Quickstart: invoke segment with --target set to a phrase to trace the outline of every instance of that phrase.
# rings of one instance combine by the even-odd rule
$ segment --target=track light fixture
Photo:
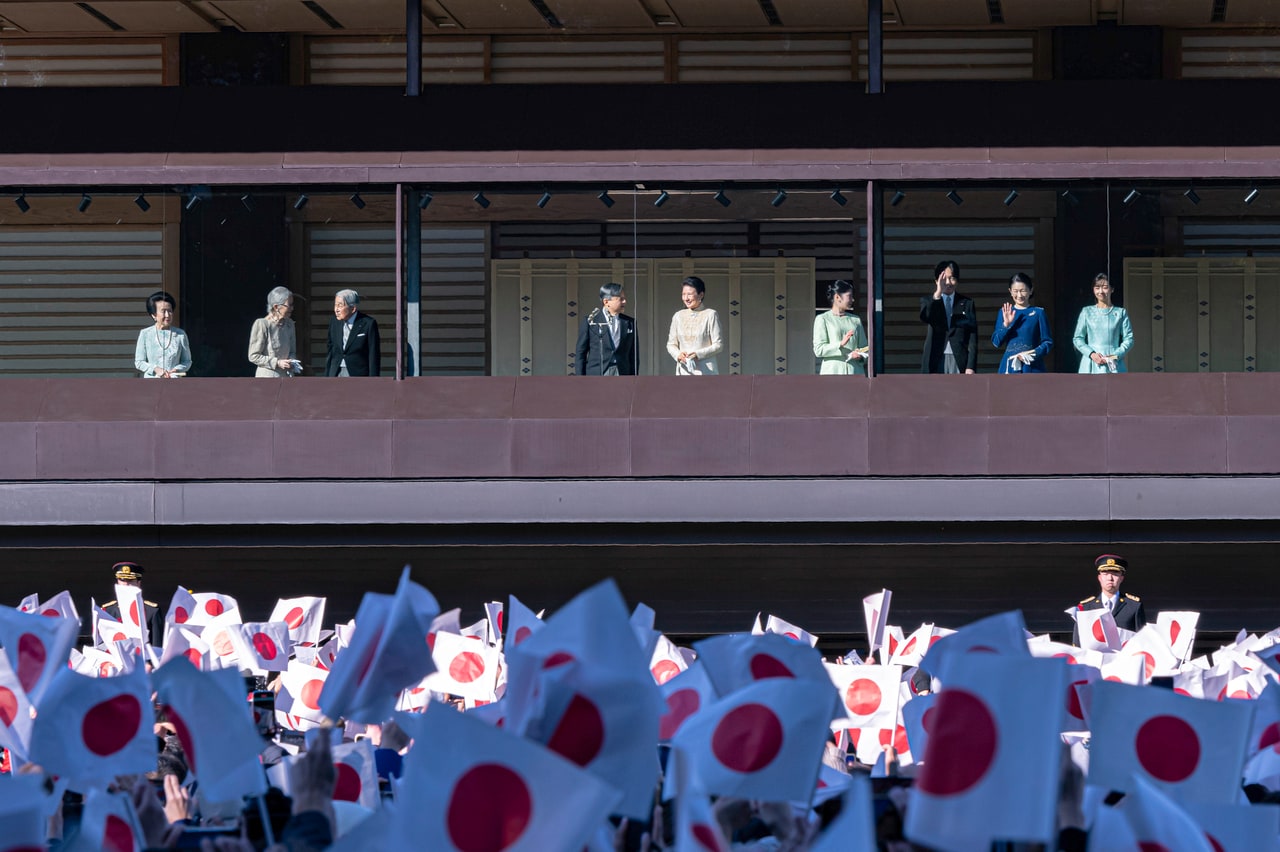
[[[906,198],[906,194],[900,190],[895,190],[893,196],[891,197],[890,204],[892,207],[896,207]]]
[[[487,209],[491,203],[489,199],[484,195],[483,190],[480,190],[475,193],[472,200],[483,209]]]
[[[1080,200],[1073,191],[1069,189],[1065,189],[1060,194],[1060,198],[1067,202],[1073,206],[1077,206],[1080,202]]]
[[[252,213],[254,210],[254,202],[251,194],[246,193],[239,198],[240,202],[246,211]]]
[[[192,211],[201,201],[200,196],[193,191],[184,206],[185,211]]]
[[[779,207],[786,201],[788,196],[785,190],[781,188],[779,188],[770,203],[775,208]]]
[[[723,207],[727,207],[731,205],[732,201],[726,194],[722,187],[712,198]]]
[[[1019,196],[1018,190],[1012,188],[1003,200],[1003,204],[1007,207],[1012,205]]]
[[[424,190],[420,195],[418,201],[418,206],[420,210],[425,210],[430,205],[433,200],[433,195],[429,192]]]
[[[1141,197],[1141,193],[1135,188],[1131,188],[1130,190],[1123,199],[1123,204],[1128,205]]]
[[[351,195],[349,200],[357,209],[362,210],[368,205],[361,196],[358,190]]]
[[[135,205],[139,208],[139,210],[145,213],[151,209],[151,204],[146,199],[144,193],[140,193],[134,200]]]
[[[847,205],[848,201],[846,197],[841,192],[839,188],[835,188],[830,195],[830,199],[838,205],[842,207]]]
[[[1252,186],[1244,198],[1245,205],[1252,204],[1259,194],[1259,189]]]
[[[14,202],[21,213],[25,213],[29,211],[31,206],[27,201],[25,196],[25,192],[21,192],[19,196],[15,198]]]
[[[1194,205],[1198,205],[1201,201],[1200,197],[1193,187],[1189,187],[1183,194],[1186,199],[1190,201]]]
[[[552,194],[548,191],[544,190],[544,191],[536,203],[536,206],[540,209],[544,209],[552,198]]]
[[[611,208],[616,202],[610,197],[607,189],[603,189],[597,196],[597,199],[607,208]]]
[[[954,205],[959,206],[963,204],[964,200],[956,190],[952,189],[944,196],[951,201]]]
[[[661,207],[669,200],[670,196],[666,190],[661,190],[653,203],[654,207]]]
[[[92,199],[90,195],[82,192],[82,198],[78,205],[78,211],[84,214],[92,203]]]
[[[305,208],[309,201],[309,196],[304,193],[300,193],[293,205],[293,209],[300,211]]]

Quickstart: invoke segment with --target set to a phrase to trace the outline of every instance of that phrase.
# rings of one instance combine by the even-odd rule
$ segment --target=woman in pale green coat
[[[821,360],[820,374],[843,375],[866,375],[865,360],[867,356],[867,338],[860,319],[852,313],[854,294],[853,286],[848,281],[838,280],[828,287],[828,298],[832,309],[815,317],[813,336],[814,355]]]

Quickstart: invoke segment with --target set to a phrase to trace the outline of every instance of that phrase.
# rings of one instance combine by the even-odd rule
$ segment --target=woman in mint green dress
[[[813,347],[815,356],[821,360],[820,374],[833,375],[866,375],[865,360],[867,356],[867,338],[860,319],[852,313],[854,297],[852,284],[843,280],[837,280],[828,287],[828,298],[832,306],[830,311],[815,316],[813,335]]]
[[[1078,372],[1088,373],[1127,372],[1125,357],[1135,343],[1132,328],[1126,309],[1112,305],[1113,290],[1105,273],[1100,273],[1094,279],[1093,290],[1097,303],[1082,310],[1078,320],[1073,339],[1074,346],[1082,355]]]

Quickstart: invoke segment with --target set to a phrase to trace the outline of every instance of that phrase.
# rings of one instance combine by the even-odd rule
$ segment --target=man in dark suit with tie
[[[600,289],[601,307],[595,308],[585,317],[580,329],[576,346],[575,367],[577,375],[636,375],[638,363],[638,343],[634,318],[621,312],[627,303],[622,286],[616,283],[606,283]]]
[[[1127,568],[1127,560],[1113,554],[1104,554],[1094,560],[1100,587],[1100,593],[1080,601],[1077,605],[1077,610],[1110,609],[1117,627],[1134,632],[1141,630],[1147,624],[1143,602],[1136,596],[1120,592],[1120,586],[1125,576]],[[1079,645],[1078,634],[1073,641]]]
[[[956,292],[959,275],[958,265],[954,261],[946,260],[935,265],[935,290],[931,297],[921,298],[920,320],[928,326],[922,360],[922,373],[956,373],[975,374],[977,362],[978,334],[977,319],[973,300]]]
[[[373,318],[358,311],[359,293],[350,289],[344,289],[335,294],[334,307],[335,318],[330,320],[329,327],[325,376],[378,376],[380,372],[380,341],[377,323]]]

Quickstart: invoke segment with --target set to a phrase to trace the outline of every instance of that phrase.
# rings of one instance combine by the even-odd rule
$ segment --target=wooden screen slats
[[[307,39],[307,78],[310,83],[320,85],[357,85],[402,86],[405,78],[405,40],[401,37],[384,39],[366,38],[316,37]],[[422,82],[426,84],[486,82],[487,42],[483,37],[424,39],[422,53]]]
[[[1183,254],[1187,256],[1253,256],[1280,255],[1280,221],[1196,221],[1182,220],[1182,238]]]
[[[921,80],[1029,80],[1034,78],[1036,65],[1036,38],[1031,32],[985,33],[916,34],[912,33],[887,34],[884,41],[883,66],[884,78],[887,82]],[[858,79],[866,79],[867,40],[861,37],[858,44]]]
[[[618,39],[592,39],[576,38],[567,40],[509,37],[494,37],[491,42],[490,73],[492,83],[570,83],[586,81],[608,83],[659,83],[664,81],[664,41],[659,37]]]
[[[164,39],[111,38],[66,40],[6,39],[0,46],[0,87],[103,87],[160,86],[166,83],[166,52]]]
[[[98,376],[137,377],[133,364],[137,333],[151,322],[145,311],[145,298],[164,285],[164,243],[162,227],[55,227],[0,230],[0,377]],[[180,299],[175,281],[163,287]]]
[[[1180,77],[1185,78],[1267,78],[1280,77],[1280,33],[1247,33],[1215,32],[1211,34],[1185,32],[1180,34]]]
[[[324,376],[329,320],[333,317],[332,306],[334,295],[342,289],[354,289],[360,294],[359,310],[371,316],[379,325],[381,350],[380,367],[382,376],[395,376],[395,334],[396,324],[394,227],[388,226],[330,225],[315,224],[307,226],[307,243],[308,285],[311,296],[311,326],[309,330],[311,361],[307,366],[307,375]]]
[[[676,65],[678,82],[849,81],[855,79],[852,64],[852,36],[836,36],[827,37],[808,37],[802,36],[755,38],[682,37],[678,39]]]
[[[487,227],[461,226],[422,228],[421,290],[422,362],[422,375],[485,375],[488,367],[487,310],[487,260],[488,256]]]

